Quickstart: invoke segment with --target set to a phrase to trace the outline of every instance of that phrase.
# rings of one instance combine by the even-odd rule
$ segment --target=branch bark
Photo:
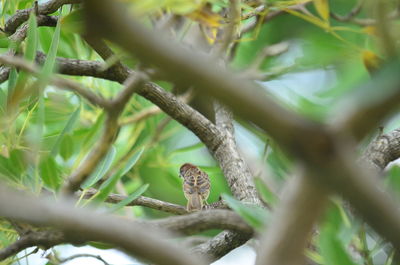
[[[12,219],[30,223],[42,226],[51,226],[64,232],[64,234],[69,242],[96,240],[114,244],[133,256],[139,257],[158,264],[183,264],[198,265],[205,263],[200,257],[193,258],[193,254],[189,254],[185,249],[180,248],[173,243],[165,240],[167,235],[158,231],[153,231],[149,234],[147,229],[139,224],[133,225],[129,221],[111,216],[101,215],[87,209],[76,209],[72,205],[62,202],[46,201],[26,195],[1,185],[0,190],[0,215]]]
[[[44,231],[39,231],[31,232],[28,234],[21,236],[17,241],[6,247],[0,250],[0,261],[15,255],[21,251],[30,247],[40,246],[46,249],[62,243],[67,242],[66,237],[65,239],[64,234],[59,231],[53,230],[46,230]]]
[[[302,173],[290,180],[283,192],[284,196],[278,207],[277,206],[272,220],[268,227],[262,240],[261,241],[256,262],[257,265],[269,265],[278,264],[282,265],[303,264],[305,260],[303,252],[306,246],[314,225],[323,211],[328,199],[328,192],[317,185],[308,177]]]
[[[14,15],[7,20],[5,24],[4,31],[8,34],[13,34],[21,24],[28,20],[30,13],[34,11],[34,7],[26,9],[20,10]],[[66,4],[70,4],[79,3],[82,1],[80,0],[51,0],[39,5],[38,8],[39,14],[36,15],[47,15],[55,12],[56,11],[62,6]]]

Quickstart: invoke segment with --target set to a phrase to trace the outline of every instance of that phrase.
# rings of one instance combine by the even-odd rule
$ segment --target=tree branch
[[[154,230],[154,228],[161,229],[167,229],[170,231],[182,234],[189,235],[212,229],[227,229],[238,232],[242,235],[249,237],[254,233],[253,229],[246,223],[234,212],[227,210],[207,210],[184,215],[149,221],[123,219],[123,223],[128,227],[135,229],[145,229],[142,231]],[[74,236],[70,236],[70,228],[63,228],[65,224],[61,224],[53,225],[57,220],[63,217],[58,215],[58,209],[55,213],[53,209],[48,209],[49,201],[39,207],[35,203],[33,207],[29,203],[23,207],[31,206],[45,215],[39,219],[43,221],[37,221],[38,217],[23,214],[23,220],[38,225],[48,224],[64,232],[52,229],[32,231],[24,235],[14,243],[0,251],[0,260],[4,259],[11,256],[28,247],[35,246],[41,246],[48,248],[63,243],[83,243],[90,240],[96,240],[90,235],[84,234],[78,237]],[[59,202],[53,207],[60,207],[65,210],[70,211],[76,211]],[[79,224],[76,229],[83,229],[78,221],[72,221]],[[113,224],[118,225],[120,219],[115,219]],[[68,223],[71,218],[75,220],[78,216],[72,216],[66,222]],[[21,219],[13,214],[10,218]],[[4,211],[0,203],[0,212]],[[26,199],[24,194],[17,194]],[[90,220],[86,221],[90,226]],[[96,217],[101,219],[101,215]],[[121,200],[114,197],[117,201]],[[50,218],[48,221],[45,217]],[[87,213],[89,215],[95,213]],[[83,212],[83,210],[78,211]]]
[[[178,205],[143,196],[139,196],[138,198],[126,205],[129,206],[142,206],[162,211],[174,214],[181,215],[188,213],[185,206]],[[107,197],[106,202],[115,204],[120,202],[127,197],[122,195],[116,194],[111,194]],[[97,190],[93,189],[89,189],[84,192],[83,199],[89,199],[97,193]],[[76,195],[80,197],[82,193],[80,190]]]
[[[46,230],[44,231],[37,231],[31,232],[20,237],[17,241],[6,247],[0,250],[0,261],[15,255],[21,251],[27,248],[35,246],[40,246],[47,249],[56,245],[63,243],[67,241],[63,233],[55,230]]]
[[[57,23],[58,19],[58,17],[54,16],[47,16],[41,15],[37,17],[37,22],[38,26],[44,26],[55,27]],[[26,24],[24,25],[13,33],[9,38],[11,41],[16,42],[22,42],[26,37],[27,36],[28,24]]]
[[[340,130],[353,136],[356,140],[360,140],[372,130],[376,129],[382,119],[393,113],[398,107],[400,100],[400,77],[398,74],[400,67],[399,63],[393,62],[386,65],[386,67],[371,80],[357,91],[354,95],[350,96],[347,100],[343,101],[337,114],[337,119],[335,120],[336,126]],[[379,87],[379,91],[375,88]]]
[[[81,258],[92,258],[96,259],[100,261],[105,265],[111,265],[111,264],[105,261],[100,255],[86,254],[76,254],[71,256],[70,256],[66,258],[60,259],[59,260],[57,256],[57,258],[60,265],[61,264],[70,261],[74,259]]]
[[[8,34],[13,34],[21,24],[28,20],[29,16],[29,15],[33,10],[34,12],[34,7],[26,9],[20,10],[19,10],[11,17],[7,20],[5,24],[4,31]],[[51,0],[39,5],[38,8],[39,14],[36,15],[47,15],[55,12],[56,11],[62,6],[66,4],[70,4],[79,3],[82,1],[80,0]]]
[[[0,188],[0,215],[8,218],[43,226],[51,226],[62,231],[69,242],[94,240],[106,242],[116,245],[131,255],[142,258],[157,264],[166,264],[199,265],[204,263],[199,257],[193,258],[193,254],[169,241],[165,242],[166,234],[153,230],[149,233],[147,228],[136,223],[133,226],[131,221],[123,219],[96,213],[87,209],[76,209],[72,205],[62,202],[46,201],[26,195],[1,185]]]
[[[66,179],[61,190],[64,195],[69,195],[78,189],[80,186],[87,178],[92,172],[97,165],[106,154],[113,143],[116,137],[115,137],[118,130],[117,116],[108,115],[102,135],[86,158],[72,174]]]
[[[328,199],[328,192],[317,185],[303,173],[293,178],[289,182],[282,193],[284,197],[276,209],[272,219],[260,244],[260,249],[256,263],[257,265],[276,264],[285,265],[300,264],[304,264],[304,250],[306,246],[314,225],[323,211]]]
[[[50,82],[59,88],[74,92],[83,97],[87,100],[94,105],[104,108],[107,108],[109,104],[106,100],[87,89],[81,86],[80,84],[73,81],[58,77],[51,77]],[[40,75],[40,70],[34,65],[26,61],[21,58],[13,56],[0,55],[0,63],[17,67],[23,70],[32,74],[37,77]]]
[[[244,235],[253,236],[254,231],[239,215],[232,211],[228,210],[203,210],[188,215],[178,216],[174,216],[156,220],[143,221],[144,224],[162,228],[174,232],[190,235],[211,229],[225,229],[238,232]]]
[[[361,162],[368,164],[372,168],[378,172],[382,171],[389,163],[399,158],[400,156],[400,129],[398,129],[386,134],[380,135],[369,144],[361,158]]]

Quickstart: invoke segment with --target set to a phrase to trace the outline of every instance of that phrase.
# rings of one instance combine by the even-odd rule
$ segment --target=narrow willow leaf
[[[173,153],[178,153],[187,152],[202,148],[203,146],[204,148],[204,144],[201,142],[195,144],[188,146],[187,146],[174,150]]]
[[[15,175],[12,168],[11,169],[9,163],[8,159],[0,155],[0,174],[5,176],[8,178],[12,179],[13,181],[17,181],[18,177],[18,176]]]
[[[14,90],[17,81],[18,75],[18,74],[15,68],[11,68],[10,75],[9,73],[8,85],[7,98],[7,102],[11,102],[11,100]]]
[[[70,158],[71,158],[74,153],[75,147],[74,139],[72,135],[68,134],[66,134],[62,139],[59,149],[59,153],[64,160],[65,161],[66,161]]]
[[[321,18],[328,22],[329,20],[329,14],[330,10],[329,8],[329,4],[328,0],[313,0],[314,5],[317,11]]]
[[[14,149],[10,152],[9,157],[9,163],[12,168],[16,174],[20,176],[26,169],[27,165],[25,161],[24,153],[22,150],[16,149]]]
[[[7,96],[5,92],[0,88],[0,115],[3,115],[5,112],[7,104]]]
[[[9,8],[9,5],[10,1],[13,1],[11,0],[4,0],[6,1],[2,3],[2,8],[3,6],[1,16],[3,19],[5,14]]]
[[[113,145],[103,160],[97,166],[93,172],[88,178],[81,186],[84,190],[90,187],[96,183],[102,178],[104,177],[104,176],[111,166],[116,154],[116,149]]]
[[[98,193],[97,193],[92,197],[93,201],[99,202],[103,202],[111,192],[120,178],[123,176],[122,172],[121,170],[106,180],[100,187]]]
[[[52,156],[47,156],[39,165],[39,169],[40,175],[44,184],[49,188],[56,190],[58,189],[61,183],[61,180],[57,164],[55,160]]]
[[[56,60],[56,57],[59,43],[60,35],[60,23],[58,20],[58,22],[55,29],[52,40],[49,50],[47,54],[46,60],[43,67],[42,73],[43,77],[42,78],[44,79],[43,82],[47,82],[47,80],[53,72]]]
[[[142,148],[131,157],[126,164],[122,169],[118,170],[118,172],[109,178],[100,186],[99,191],[94,197],[93,199],[96,201],[100,202],[104,201],[115,186],[118,180],[128,172],[136,163],[142,154],[144,150],[144,148]]]
[[[262,180],[261,178],[255,176],[254,181],[255,186],[261,197],[264,202],[271,205],[274,205],[278,200],[277,196],[272,192]]]
[[[330,265],[334,265],[338,264],[345,265],[357,265],[350,257],[348,253],[346,252],[345,248],[341,243],[336,237],[337,233],[333,227],[328,224],[324,226],[320,232],[319,241],[319,245],[320,249],[324,262],[323,264]]]
[[[65,135],[71,131],[79,117],[81,107],[79,106],[71,115],[62,131],[59,136],[58,136],[54,145],[51,151],[51,155],[54,156],[58,153],[58,150],[61,143]]]
[[[140,196],[148,189],[149,185],[150,184],[144,184],[135,191],[125,199],[121,201],[117,204],[110,208],[109,212],[111,212],[111,213],[116,211],[127,205]]]
[[[260,207],[253,205],[243,204],[245,203],[241,202],[226,194],[222,196],[224,201],[225,200],[229,207],[242,217],[244,221],[254,228],[258,230],[261,230],[267,222],[268,222],[269,216],[268,212],[264,209]]]
[[[93,241],[89,241],[88,244],[89,245],[98,249],[102,249],[104,250],[113,248],[114,250],[115,248],[115,246],[111,244],[101,242]]]
[[[141,156],[144,150],[144,147],[137,151],[139,152],[134,153],[132,157],[128,160],[126,164],[121,171],[122,175],[124,175],[128,172],[129,172],[131,168],[135,165]]]
[[[30,15],[28,22],[28,28],[26,44],[26,48],[24,56],[25,59],[29,61],[33,61],[34,60],[36,56],[37,47],[38,43],[37,28],[36,15],[32,12]]]

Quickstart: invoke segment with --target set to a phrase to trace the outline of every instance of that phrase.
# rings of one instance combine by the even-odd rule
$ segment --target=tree
[[[4,0],[2,4],[3,25],[0,79],[1,150],[0,161],[1,188],[0,197],[2,260],[12,264],[17,253],[31,246],[47,249],[63,243],[82,244],[107,243],[145,261],[158,264],[203,264],[217,259],[250,240],[259,241],[256,264],[392,264],[400,247],[400,215],[396,203],[399,172],[397,166],[382,174],[388,164],[399,157],[399,131],[384,120],[395,114],[399,96],[399,67],[396,28],[398,20],[398,1],[241,1],[237,0],[179,1],[158,1],[52,0],[42,3],[26,0]],[[302,91],[292,92],[293,102],[285,102],[262,82],[314,69],[327,69],[337,76],[334,84],[310,98]],[[208,205],[200,212],[187,212],[178,170],[185,161],[197,164],[211,176],[211,193]],[[244,128],[265,144],[265,153],[256,158],[249,157],[239,150],[234,127]],[[209,237],[199,243],[191,236],[201,233]],[[189,130],[198,140],[186,142]],[[385,253],[384,261],[375,258],[376,253]],[[284,56],[295,58],[288,64]],[[294,48],[301,50],[301,56],[293,52]],[[377,130],[384,123],[385,133]],[[52,257],[50,263],[63,262]]]

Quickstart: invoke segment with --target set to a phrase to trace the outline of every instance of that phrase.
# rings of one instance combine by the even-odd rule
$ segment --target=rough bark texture
[[[224,140],[216,150],[213,155],[219,163],[225,175],[232,192],[235,197],[242,201],[250,202],[260,206],[263,205],[258,195],[253,182],[253,177],[247,164],[246,164],[238,150],[234,134],[233,117],[232,113],[224,106],[218,103],[215,103],[216,122],[217,126],[223,135]]]
[[[389,163],[399,158],[400,156],[400,129],[397,129],[389,133],[378,136],[375,140],[373,140],[366,150],[360,160],[365,163],[369,166],[374,169],[378,172],[382,171]]]

